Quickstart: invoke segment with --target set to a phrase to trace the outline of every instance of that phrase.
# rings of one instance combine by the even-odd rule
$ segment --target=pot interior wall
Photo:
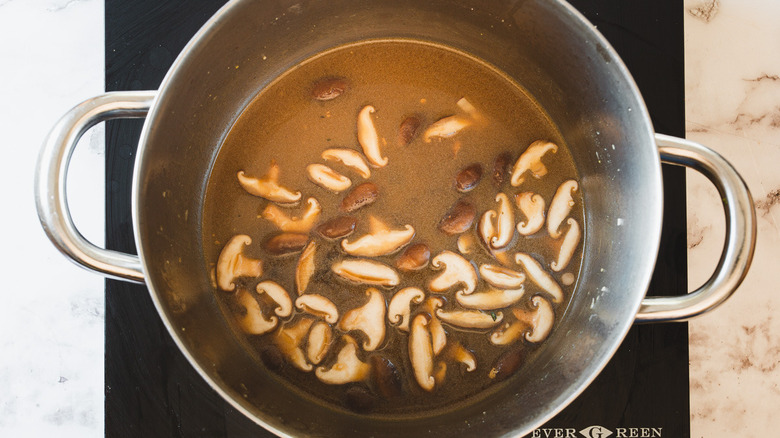
[[[134,201],[137,240],[155,302],[174,336],[203,375],[239,408],[279,432],[305,436],[410,436],[472,433],[489,436],[524,434],[559,410],[593,379],[623,339],[648,284],[658,247],[661,224],[661,192],[660,165],[645,108],[621,62],[569,7],[546,1],[485,2],[475,1],[334,1],[240,1],[229,4],[197,37],[197,44],[184,51],[163,85],[159,99],[147,120],[136,166]],[[217,305],[200,244],[201,210],[209,171],[222,140],[240,112],[269,81],[297,63],[325,49],[360,39],[406,37],[443,43],[475,55],[498,67],[525,87],[557,123],[577,163],[586,210],[584,260],[578,285],[569,310],[534,362],[528,364],[524,380],[510,379],[496,393],[456,410],[397,421],[336,412],[305,399],[267,376],[234,338]]]

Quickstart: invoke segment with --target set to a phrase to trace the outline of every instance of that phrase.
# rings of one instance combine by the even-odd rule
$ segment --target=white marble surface
[[[94,437],[103,435],[103,329],[104,305],[102,280],[68,262],[53,249],[38,225],[32,194],[32,178],[37,151],[48,129],[70,106],[103,90],[103,2],[99,0],[0,0],[0,142],[8,157],[0,163],[0,188],[5,206],[2,227],[13,232],[0,253],[6,300],[0,308],[0,436],[25,436]],[[775,0],[685,0],[687,136],[716,149],[733,162],[746,179],[757,201],[759,242],[752,271],[732,301],[690,324],[692,437],[775,437],[776,410],[780,403],[780,319],[772,317],[780,302],[771,272],[780,256],[780,238],[777,221],[780,191],[780,91],[780,3]],[[691,174],[689,186],[689,256],[691,288],[700,284],[711,274],[723,241],[723,219],[717,195],[704,179]],[[85,137],[75,156],[69,184],[74,219],[87,237],[101,244],[103,228],[103,133],[99,128]]]

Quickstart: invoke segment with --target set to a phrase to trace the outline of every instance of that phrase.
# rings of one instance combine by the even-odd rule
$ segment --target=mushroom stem
[[[371,116],[375,111],[375,107],[368,105],[362,108],[358,116],[357,129],[358,141],[362,148],[364,153],[370,164],[376,167],[383,167],[388,164],[388,158],[382,156],[379,146],[379,138],[373,121]]]

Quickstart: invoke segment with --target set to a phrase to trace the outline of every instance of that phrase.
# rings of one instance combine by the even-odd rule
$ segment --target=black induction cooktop
[[[191,367],[167,333],[144,286],[106,280],[105,371],[105,433],[106,437],[254,437],[273,436],[225,403]],[[606,430],[617,436],[658,436],[680,438],[690,437],[687,323],[639,325],[632,328],[619,350],[593,384],[573,403],[531,436],[548,437],[606,437]],[[576,0],[570,2],[595,24],[621,55],[643,94],[657,132],[684,137],[683,0]],[[226,2],[222,0],[105,0],[106,91],[156,89],[180,50],[205,21]],[[142,121],[109,121],[106,131],[106,242],[110,249],[135,253],[130,211],[130,191],[133,163]],[[649,294],[684,294],[687,286],[684,169],[664,165],[665,202],[664,227],[659,257]]]

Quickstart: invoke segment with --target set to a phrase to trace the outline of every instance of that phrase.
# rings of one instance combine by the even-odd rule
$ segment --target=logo
[[[582,436],[586,438],[606,438],[612,435],[613,432],[601,426],[594,425],[579,431]]]

